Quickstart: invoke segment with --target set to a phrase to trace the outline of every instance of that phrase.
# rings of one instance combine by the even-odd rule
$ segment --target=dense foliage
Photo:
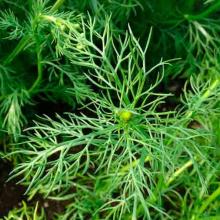
[[[220,138],[220,82],[219,69],[220,26],[219,15],[220,2],[216,0],[178,0],[108,0],[58,0],[54,2],[45,0],[0,0],[0,101],[1,151],[2,159],[10,161],[14,168],[8,180],[14,179],[26,188],[27,201],[9,212],[3,219],[48,219],[47,210],[32,201],[39,195],[49,200],[66,201],[62,212],[54,213],[53,220],[106,219],[124,220],[131,219],[163,220],[174,219],[191,220],[220,219],[220,184],[219,180]]]

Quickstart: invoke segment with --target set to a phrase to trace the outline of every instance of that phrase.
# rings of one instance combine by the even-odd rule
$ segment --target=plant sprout
[[[54,2],[40,0],[27,2],[20,6],[21,1],[2,0],[3,9],[0,15],[0,49],[5,52],[0,53],[0,123],[4,136],[2,141],[6,150],[0,154],[15,164],[8,180],[14,179],[25,187],[28,201],[33,201],[40,194],[43,198],[67,202],[62,213],[54,213],[54,219],[61,220],[95,219],[116,220],[133,219],[159,220],[178,219],[185,220],[218,219],[219,205],[219,135],[220,127],[218,121],[220,113],[219,106],[220,83],[219,74],[219,22],[216,18],[219,6],[219,1],[199,1],[192,0],[188,2],[158,1],[127,0],[113,1],[78,1],[58,0]],[[36,219],[45,219],[46,214],[37,215],[39,208],[28,208],[24,202],[22,208],[12,210],[8,216]],[[52,109],[52,103],[56,103],[56,109]],[[69,110],[56,111],[61,107]],[[37,109],[43,107],[42,112]]]

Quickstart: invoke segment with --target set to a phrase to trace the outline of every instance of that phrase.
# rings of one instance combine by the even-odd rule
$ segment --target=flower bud
[[[133,114],[132,113],[131,111],[127,110],[121,110],[121,112],[120,110],[118,114],[119,116],[119,117],[122,121],[127,122],[131,119]]]

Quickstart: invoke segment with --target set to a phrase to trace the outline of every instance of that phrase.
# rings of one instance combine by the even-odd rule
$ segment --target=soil
[[[53,220],[55,218],[53,218],[55,213],[60,213],[65,210],[64,209],[64,208],[67,203],[68,202],[59,202],[46,199],[44,199],[39,195],[35,196],[32,200],[27,202],[27,198],[24,194],[25,190],[25,186],[18,185],[16,184],[16,180],[14,180],[7,182],[8,177],[9,179],[9,174],[12,169],[12,168],[11,164],[7,161],[0,160],[0,218],[2,218],[7,215],[10,210],[14,208],[19,207],[22,203],[23,200],[29,204],[33,204],[33,207],[38,201],[39,203],[39,207],[43,207],[45,211],[47,219],[49,220]]]
[[[15,181],[6,182],[8,178],[9,172],[10,172],[12,168],[10,164],[11,163],[6,162],[1,160],[0,163],[0,217],[2,217],[6,215],[9,211],[9,210],[18,205],[21,201],[25,199],[25,198],[23,195],[25,191],[24,187],[20,186],[21,185],[16,185]]]

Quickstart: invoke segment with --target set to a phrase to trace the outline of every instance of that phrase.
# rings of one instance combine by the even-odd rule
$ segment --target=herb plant
[[[218,1],[168,1],[139,1],[135,0],[115,1],[71,1],[57,0],[54,4],[49,1],[28,1],[21,5],[21,0],[14,2],[4,0],[0,2],[3,8],[0,19],[0,29],[2,37],[0,41],[1,53],[0,76],[2,141],[4,158],[15,164],[8,180],[15,179],[26,188],[27,203],[36,199],[39,195],[46,199],[66,202],[62,212],[54,213],[53,219],[110,219],[120,220],[127,219],[180,219],[185,220],[218,219],[220,212],[218,199],[220,194],[219,181],[219,133],[220,129],[218,121],[220,111],[219,104],[220,85],[218,56],[219,38]],[[15,216],[24,213],[33,214],[33,219],[48,219],[44,211],[40,216],[38,207],[29,210],[23,202],[24,207],[11,212]],[[56,109],[40,112],[41,103],[47,103],[48,107],[55,103]],[[65,108],[58,111],[60,104]],[[178,92],[179,81],[181,88]]]

